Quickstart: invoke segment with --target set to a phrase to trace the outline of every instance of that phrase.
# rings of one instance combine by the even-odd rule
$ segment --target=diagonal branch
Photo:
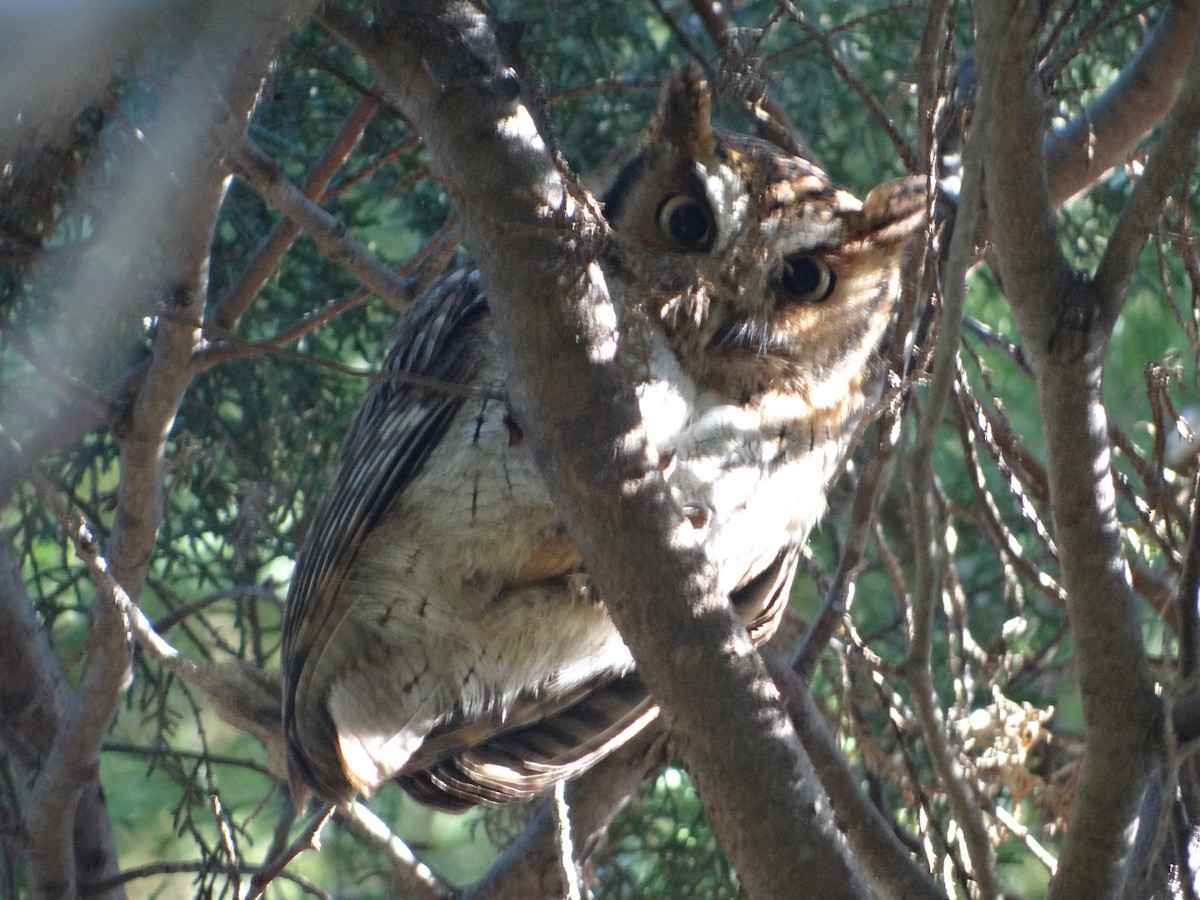
[[[276,224],[269,234],[260,242],[244,271],[213,311],[211,319],[220,330],[227,331],[234,328],[249,305],[276,269],[281,259],[301,232],[300,225],[292,219],[284,219]],[[378,107],[378,103],[371,94],[364,94],[358,100],[321,157],[311,168],[303,186],[303,194],[312,201],[319,201],[330,181],[358,142]]]
[[[768,669],[781,691],[791,717],[843,827],[849,844],[872,884],[883,897],[910,900],[945,898],[930,876],[916,865],[905,847],[882,814],[861,789],[841,749],[837,745],[807,684],[787,665],[767,648],[762,653]]]
[[[285,177],[281,169],[240,128],[222,135],[229,161],[236,175],[269,204],[305,231],[328,259],[351,273],[366,287],[397,309],[403,309],[412,299],[411,283],[397,276],[374,258],[367,248],[346,233],[345,227]]]
[[[65,833],[74,818],[81,793],[99,765],[100,746],[116,706],[131,680],[131,650],[126,629],[112,591],[120,590],[86,526],[79,520],[71,520],[55,507],[56,514],[97,585],[99,594],[93,608],[88,637],[88,655],[80,686],[66,707],[33,784],[26,820],[30,847],[28,867],[32,896],[43,898],[76,896],[75,869],[69,862],[73,853],[73,839]]]
[[[56,737],[65,699],[60,692],[61,672],[20,576],[7,539],[0,541],[0,631],[5,637],[0,647],[0,739],[19,773],[30,782],[34,782]],[[52,834],[52,841],[30,847],[37,858],[33,869],[53,873],[79,885],[113,876],[119,870],[104,794],[95,771],[91,771],[81,786],[71,819],[67,823],[73,830],[70,842]],[[125,895],[118,889],[97,896],[115,900]]]
[[[992,105],[985,161],[988,209],[992,229],[1007,241],[1000,274],[1007,297],[1031,297],[1041,294],[1064,299],[1075,276],[1059,248],[1042,147],[1045,130],[1043,93],[1035,63],[1037,21],[1031,8],[1010,0],[976,9],[978,58],[981,101]],[[1048,346],[1057,318],[1046,310],[1039,318],[1031,309],[1028,321],[1019,322],[1023,338],[1041,348]],[[1028,305],[1014,302],[1014,312],[1020,317]]]
[[[907,170],[911,172],[923,171],[925,166],[908,140],[895,125],[884,106],[850,68],[824,31],[812,23],[807,15],[789,0],[781,0],[781,5],[791,20],[806,34],[817,42],[837,73],[860,98],[876,123],[887,136]]]
[[[1110,236],[1103,256],[1095,273],[1094,284],[1100,298],[1102,321],[1114,323],[1121,310],[1136,265],[1169,191],[1179,181],[1179,173],[1185,169],[1190,156],[1195,153],[1195,142],[1200,129],[1200,53],[1193,53],[1176,102],[1166,120],[1160,137],[1153,149]],[[1200,17],[1193,17],[1191,28],[1194,44]]]
[[[422,135],[440,174],[463,206],[469,239],[486,282],[501,347],[508,356],[512,402],[558,507],[652,692],[663,706],[714,826],[752,897],[787,896],[800,882],[811,885],[815,896],[867,897],[791,723],[781,708],[777,690],[715,587],[715,577],[665,487],[654,451],[647,442],[622,356],[612,357],[616,313],[596,258],[604,227],[596,208],[556,166],[528,111],[515,100],[518,87],[483,13],[467,2],[390,6],[376,24],[381,50],[371,60],[380,83]]]
[[[572,842],[577,849],[577,860],[584,866],[598,848],[609,826],[650,770],[662,763],[665,741],[658,727],[651,728],[569,784],[566,791],[570,812]],[[506,850],[483,878],[462,893],[460,900],[557,900],[564,896],[561,873],[558,826],[553,808],[547,805],[541,808],[523,832]]]
[[[1164,5],[1163,13],[1150,36],[1134,58],[1126,65],[1117,79],[1085,112],[1047,138],[1044,149],[1051,198],[1057,206],[1095,183],[1108,169],[1123,162],[1140,142],[1163,118],[1174,104],[1180,80],[1188,66],[1196,40],[1197,25],[1200,20],[1200,2],[1196,0],[1177,0]]]

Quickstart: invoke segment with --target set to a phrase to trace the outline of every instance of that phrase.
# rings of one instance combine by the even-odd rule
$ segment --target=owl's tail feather
[[[530,704],[538,709],[537,720],[521,722],[520,712],[503,724],[492,723],[491,735],[479,743],[452,753],[423,769],[400,775],[396,780],[411,796],[429,807],[457,813],[481,804],[498,805],[532,798],[560,780],[572,778],[636,735],[658,716],[658,707],[652,702],[638,673],[632,672],[599,687],[592,685],[572,695],[568,703]],[[467,723],[460,733],[453,728],[432,738],[443,749],[454,740],[470,743],[482,723]]]

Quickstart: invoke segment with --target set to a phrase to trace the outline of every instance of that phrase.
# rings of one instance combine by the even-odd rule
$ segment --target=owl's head
[[[819,167],[764,140],[717,130],[711,126],[711,93],[698,67],[688,66],[666,83],[659,109],[645,132],[622,156],[599,195],[619,244],[627,248],[639,293],[651,300],[683,363],[700,385],[745,403],[771,389],[809,395],[844,381],[838,373],[860,372],[868,366],[885,333],[898,291],[899,264],[909,239],[923,227],[926,207],[924,178],[905,178],[880,185],[863,202],[836,186]]]

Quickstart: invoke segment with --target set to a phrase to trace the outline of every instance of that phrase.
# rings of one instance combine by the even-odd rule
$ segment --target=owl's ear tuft
[[[923,228],[927,220],[928,197],[927,180],[924,176],[910,176],[886,182],[873,189],[865,198],[860,214],[859,229],[862,236],[870,235],[875,245],[902,244]]]
[[[665,83],[659,107],[652,127],[655,137],[672,145],[688,157],[698,160],[707,160],[712,156],[715,145],[711,124],[712,94],[701,67],[693,61],[685,65]]]

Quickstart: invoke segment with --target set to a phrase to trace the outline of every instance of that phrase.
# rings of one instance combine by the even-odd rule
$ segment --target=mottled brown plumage
[[[369,391],[343,446],[341,469],[314,519],[292,581],[284,627],[285,725],[293,783],[339,801],[394,779],[424,803],[452,810],[525,798],[581,771],[641,730],[657,713],[552,504],[519,429],[510,417],[483,285],[476,271],[464,270],[445,278],[404,315],[382,379]],[[756,644],[771,636],[786,605],[799,549],[824,509],[825,490],[869,401],[867,394],[897,292],[897,269],[906,242],[923,222],[923,190],[915,178],[884,184],[861,204],[817,168],[762,141],[711,129],[707,85],[690,69],[671,81],[655,119],[596,188],[614,233],[601,265],[622,314],[622,346],[643,368],[637,391],[650,438],[660,450],[665,477],[689,524],[699,530],[730,600]]]

